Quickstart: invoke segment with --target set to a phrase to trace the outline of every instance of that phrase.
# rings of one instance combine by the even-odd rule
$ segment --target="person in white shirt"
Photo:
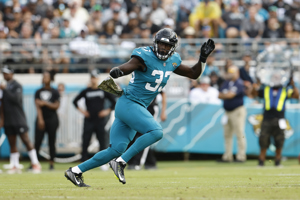
[[[210,79],[208,76],[204,76],[197,80],[198,84],[197,86],[190,91],[189,98],[190,102],[194,104],[202,103],[213,104],[221,104],[221,100],[218,98],[218,94],[219,94],[218,90],[213,87],[210,86]]]

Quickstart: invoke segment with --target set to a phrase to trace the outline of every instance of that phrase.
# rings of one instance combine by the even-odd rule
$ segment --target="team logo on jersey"
[[[173,67],[175,68],[177,65],[177,63],[172,63]]]
[[[164,63],[163,65],[165,68],[166,64],[166,63]]]

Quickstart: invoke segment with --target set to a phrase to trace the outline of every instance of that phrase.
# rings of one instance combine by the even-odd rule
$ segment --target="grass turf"
[[[127,183],[123,185],[115,178],[112,171],[102,171],[98,168],[90,171],[84,174],[85,182],[93,187],[87,188],[80,188],[76,187],[64,177],[64,172],[69,166],[73,166],[76,164],[55,164],[55,171],[47,171],[48,167],[47,163],[43,163],[43,172],[40,174],[33,174],[23,171],[22,174],[9,175],[5,173],[5,169],[0,176],[0,199],[24,199],[28,200],[33,199],[139,199],[191,200],[193,199],[296,199],[300,199],[300,167],[297,160],[288,160],[282,163],[284,168],[275,168],[273,161],[267,161],[265,168],[257,168],[257,161],[252,160],[243,164],[239,163],[222,164],[211,161],[169,162],[158,162],[158,170],[152,171],[140,170],[142,171],[133,171],[125,170],[125,175]],[[0,161],[0,169],[6,162]],[[29,164],[28,162],[22,162],[26,168]]]

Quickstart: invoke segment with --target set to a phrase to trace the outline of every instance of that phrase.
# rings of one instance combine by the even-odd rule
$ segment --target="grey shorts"
[[[284,135],[284,129],[280,129],[278,121],[280,119],[276,118],[275,119],[267,120],[263,120],[261,127],[261,131],[259,139],[259,144],[261,148],[266,149],[268,148],[271,142],[271,137],[273,138],[275,145],[276,148],[282,148],[284,143],[285,138]]]

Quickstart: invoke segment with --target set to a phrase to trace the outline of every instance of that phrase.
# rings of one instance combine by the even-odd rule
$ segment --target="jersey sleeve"
[[[150,47],[142,47],[134,49],[132,53],[131,58],[135,57],[136,58],[143,64],[147,67],[146,62],[147,53],[149,53],[152,51],[148,48]],[[146,72],[146,67],[145,70]]]
[[[172,62],[172,64],[174,68],[174,70],[180,66],[182,61],[182,60],[180,56],[176,51],[173,55],[174,59],[173,61],[175,62]]]

